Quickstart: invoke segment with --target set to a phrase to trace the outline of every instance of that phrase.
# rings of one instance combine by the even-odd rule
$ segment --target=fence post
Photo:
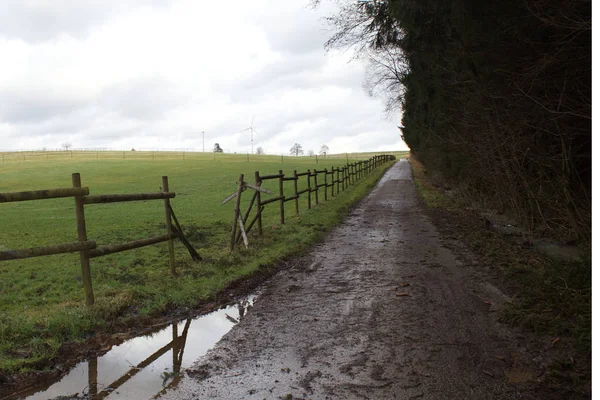
[[[234,210],[234,216],[232,224],[231,241],[230,246],[230,250],[233,251],[235,244],[236,231],[238,222],[238,219],[240,215],[240,207],[241,197],[243,186],[243,180],[244,176],[242,173],[239,177],[235,209]]]
[[[340,169],[338,166],[336,170],[336,174],[337,180],[336,178],[337,184],[337,192],[339,195],[340,191]]]
[[[296,211],[296,216],[299,216],[299,203],[298,186],[298,182],[297,171],[295,170],[293,171],[294,185],[295,207]]]
[[[318,165],[318,157],[316,154],[315,157],[317,165]]]
[[[334,177],[335,171],[335,169],[332,165],[331,174],[331,185],[332,189],[331,190],[331,196],[334,197],[335,193],[334,194],[335,188],[335,175]]]
[[[260,191],[257,191],[257,203],[256,207],[257,215],[258,231],[260,236],[261,234],[261,237],[263,233],[262,226],[262,222],[261,201],[261,195]],[[260,187],[262,182],[261,181],[259,171],[255,171],[255,180],[256,186]]]
[[[314,173],[313,178],[314,176],[315,194],[315,204],[319,204],[318,194],[319,192],[318,181],[318,177],[317,179],[318,174],[316,169],[314,169]]]
[[[84,288],[84,294],[86,305],[91,307],[94,303],[94,297],[91,276],[89,250],[82,250],[80,253],[80,261],[81,265],[82,281]],[[87,241],[87,236],[84,209],[83,196],[75,196],[75,205],[78,239],[81,243]],[[79,173],[72,173],[72,186],[76,188],[81,188],[81,179]]]
[[[285,201],[283,185],[283,171],[279,169],[279,176],[280,174],[279,181],[279,196],[281,197],[280,202],[280,223],[283,224],[285,223],[285,218],[284,207]]]
[[[169,262],[169,269],[172,276],[176,276],[176,271],[174,249],[174,244],[172,238],[168,240]],[[165,221],[168,233],[168,234],[172,234],[173,232],[170,209],[170,200],[167,198],[164,199],[165,211]],[[169,185],[167,176],[162,176],[162,192],[169,192]]]
[[[327,201],[328,199],[328,193],[327,195],[328,189],[328,185],[327,187],[328,182],[327,178],[328,174],[328,172],[326,168],[324,170],[324,200]]]
[[[98,366],[97,357],[93,357],[88,360],[88,391],[90,396],[97,396],[98,392]]]
[[[307,176],[308,200],[308,209],[311,209],[311,199],[312,195],[311,182],[311,175],[310,170],[309,168]]]

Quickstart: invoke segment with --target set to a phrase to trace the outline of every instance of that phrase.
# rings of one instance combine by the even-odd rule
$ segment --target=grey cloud
[[[3,90],[0,94],[0,120],[6,123],[15,124],[38,123],[61,115],[65,115],[75,111],[82,105],[77,99],[71,99],[53,95],[49,93],[34,92],[18,90],[12,91]]]
[[[256,17],[256,22],[268,35],[270,43],[274,50],[290,54],[300,54],[318,49],[323,53],[323,45],[328,38],[328,34],[319,20],[315,11],[308,6],[308,1],[304,4],[296,2],[280,1],[267,9],[260,15]]]
[[[52,40],[62,34],[66,34],[75,37],[85,36],[92,28],[103,23],[121,11],[132,6],[163,6],[169,4],[171,0],[132,0],[128,1],[108,0],[54,0],[50,1],[34,0],[27,1],[23,0],[2,0],[2,12],[0,12],[0,35],[12,39],[21,39],[28,42],[40,42]]]
[[[185,105],[186,97],[177,86],[161,78],[146,78],[123,82],[105,89],[101,94],[97,102],[97,106],[101,109],[118,113],[121,117],[142,120],[155,120],[164,118],[169,111],[181,105]]]
[[[395,123],[381,121],[382,107],[378,101],[366,97],[361,88],[363,73],[361,69],[349,68],[333,74],[328,70],[323,48],[327,35],[322,32],[318,17],[305,10],[297,14],[298,6],[280,1],[273,3],[275,8],[254,19],[266,33],[273,49],[283,57],[244,81],[237,80],[228,84],[214,84],[209,92],[193,93],[186,87],[178,86],[162,77],[130,79],[106,88],[95,98],[69,97],[74,94],[38,93],[30,90],[0,91],[0,120],[16,127],[19,135],[40,138],[50,146],[58,147],[63,140],[71,141],[74,147],[113,147],[117,145],[143,147],[146,141],[172,149],[177,138],[188,147],[202,148],[201,130],[206,130],[206,149],[210,150],[215,141],[231,151],[245,152],[249,147],[249,133],[239,134],[250,122],[252,115],[256,115],[255,126],[259,133],[256,137],[255,148],[260,145],[268,152],[285,151],[273,147],[273,138],[282,143],[290,141],[288,148],[297,140],[307,149],[318,150],[321,144],[330,143],[336,137],[360,137],[362,148],[369,149],[379,145],[396,143],[398,138]],[[0,36],[20,37],[32,41],[46,40],[59,34],[84,35],[92,27],[102,23],[120,11],[120,2],[95,0],[86,2],[59,0],[43,3],[52,5],[38,10],[28,9],[21,0],[6,0],[10,8],[0,15]],[[180,108],[185,116],[194,107],[202,108],[203,100],[226,106],[231,118],[222,123],[206,120],[200,128],[197,120],[176,119]],[[297,124],[313,122],[311,130],[302,134],[302,138],[293,138],[291,133]],[[289,102],[294,106],[282,107],[282,102],[305,91],[314,94]],[[141,0],[138,4],[157,6],[168,4],[169,0]],[[332,87],[343,90],[344,96],[336,95],[337,101],[325,98]],[[332,153],[342,151],[331,146]],[[11,19],[20,22],[7,23]]]

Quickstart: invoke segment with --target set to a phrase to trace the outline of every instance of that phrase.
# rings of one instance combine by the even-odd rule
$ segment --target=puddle
[[[181,378],[185,368],[190,366],[216,344],[251,308],[257,296],[253,295],[243,299],[239,302],[208,314],[174,323],[155,333],[128,340],[113,348],[103,356],[91,358],[78,364],[58,382],[10,396],[6,399],[25,399],[29,400],[68,399],[151,399],[163,390],[176,386]]]

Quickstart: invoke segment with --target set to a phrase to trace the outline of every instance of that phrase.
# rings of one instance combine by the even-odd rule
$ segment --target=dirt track
[[[505,300],[502,293],[486,282],[474,267],[462,265],[442,243],[436,230],[421,210],[407,160],[401,160],[388,171],[378,185],[326,239],[292,267],[279,273],[266,283],[252,310],[193,368],[176,389],[165,394],[164,399],[220,398],[225,399],[412,399],[499,399],[536,397],[532,391],[524,393],[512,382],[534,378],[519,366],[517,343],[510,332],[496,322],[498,306]]]

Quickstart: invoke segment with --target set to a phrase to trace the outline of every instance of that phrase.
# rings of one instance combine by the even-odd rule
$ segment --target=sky
[[[203,150],[211,151],[216,142],[227,152],[247,153],[252,149],[248,128],[253,120],[255,150],[260,146],[268,154],[287,154],[295,142],[316,153],[325,143],[333,153],[364,151],[390,151],[407,149],[399,133],[401,114],[386,119],[382,100],[368,96],[363,89],[365,67],[359,60],[352,61],[353,51],[325,51],[323,44],[333,33],[323,18],[335,11],[335,4],[326,3],[316,10],[309,6],[309,0],[231,0],[226,2],[189,0],[3,0],[0,12],[0,53],[3,59],[0,68],[0,150],[56,149],[69,142],[73,148],[148,149],[170,149]]]

